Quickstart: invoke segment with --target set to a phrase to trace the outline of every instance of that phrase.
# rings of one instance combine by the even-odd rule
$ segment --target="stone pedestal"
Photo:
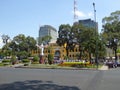
[[[44,55],[40,55],[40,59],[39,62],[40,64],[44,64]]]

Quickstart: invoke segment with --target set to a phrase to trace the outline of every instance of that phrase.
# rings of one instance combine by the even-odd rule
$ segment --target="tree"
[[[104,39],[106,42],[106,46],[109,48],[113,49],[113,50],[115,54],[115,60],[117,60],[117,49],[118,45],[117,45],[120,39],[120,11],[117,11],[113,12],[109,15],[111,16],[105,17],[102,19],[103,25],[103,30],[101,31],[103,31],[102,35]]]
[[[47,35],[46,36],[40,37],[37,39],[38,43],[39,44],[43,43],[44,44],[48,44],[48,41],[49,43],[52,38],[51,36]]]
[[[92,56],[93,54],[95,57],[96,45],[96,41],[97,41],[95,37],[95,36],[94,32],[95,34],[94,29],[90,28],[86,30],[83,32],[83,37],[86,37],[86,41],[85,39],[83,43],[84,51],[85,52],[86,50],[88,54],[88,58],[91,62]]]
[[[5,56],[10,55],[11,54],[10,49],[8,46],[9,45],[8,40],[10,40],[10,37],[8,35],[4,35],[3,33],[2,38],[4,44],[5,42],[5,44],[2,49],[2,50]]]
[[[19,60],[26,59],[27,59],[28,55],[29,56],[27,52],[25,51],[19,51],[18,53],[17,51],[17,56]]]
[[[74,25],[73,26],[71,31],[74,37],[75,39],[76,37],[77,43],[79,46],[80,56],[79,54],[79,59],[82,59],[82,57],[84,54],[85,48],[86,50],[85,45],[89,45],[87,44],[90,39],[89,33],[90,35],[89,31],[91,31],[87,29],[89,28],[83,26],[82,24],[76,24]]]
[[[66,50],[67,54],[67,58],[69,54],[68,50],[72,50],[75,48],[71,46],[73,45],[72,41],[73,43],[72,39],[73,41],[71,31],[71,26],[68,24],[63,24],[59,26],[58,36],[57,40],[57,44],[60,46],[63,46]]]
[[[7,35],[2,35],[2,37],[3,43],[7,44],[9,39],[11,38]]]
[[[36,41],[33,37],[27,36],[25,42],[27,45],[27,51],[29,52],[34,49],[36,49]]]
[[[19,46],[12,40],[9,45],[10,50],[11,48],[12,54],[12,55],[16,55],[16,52],[18,52]]]
[[[102,43],[102,40],[100,40],[98,32],[97,34],[94,28],[86,27],[85,27],[81,24],[75,24],[71,27],[68,23],[67,25],[63,24],[64,25],[60,25],[58,33],[59,36],[57,40],[57,44],[61,46],[64,46],[66,48],[67,54],[67,58],[69,54],[68,50],[74,50],[75,46],[78,45],[79,45],[79,50],[80,54],[79,55],[79,59],[83,59],[83,57],[85,57],[84,59],[87,58],[85,59],[90,59],[90,61],[93,54],[95,57],[96,51],[96,42],[99,44],[97,45],[99,53],[97,52],[99,54],[103,52],[101,50],[104,50],[102,49],[100,48],[102,44],[99,43]],[[104,52],[106,50],[103,51]],[[88,57],[86,57],[87,55]],[[89,53],[89,56],[88,55]]]
[[[13,65],[16,64],[17,60],[16,56],[13,55],[11,59],[11,62]]]
[[[26,39],[25,35],[24,34],[20,34],[16,36],[13,38],[14,45],[15,43],[17,46],[17,51],[27,51],[28,45],[25,43]]]
[[[13,44],[11,45],[14,45],[17,49],[17,51],[23,51],[30,52],[30,50],[36,49],[36,41],[33,37],[27,36],[27,38],[24,34],[20,34],[14,37],[12,42]]]
[[[39,61],[39,57],[37,55],[33,57],[33,62],[38,63]]]
[[[48,56],[48,63],[51,65],[53,62],[53,55],[49,53]]]
[[[73,26],[71,31],[74,37],[75,39],[76,37],[77,43],[75,44],[79,45],[79,50],[80,52],[79,59],[83,59],[84,56],[85,58],[91,60],[93,54],[94,57],[96,54],[96,53],[99,55],[97,56],[102,56],[103,55],[102,52],[103,54],[105,50],[106,49],[102,47],[104,46],[102,39],[101,41],[99,34],[96,32],[94,28],[86,27],[85,27],[81,24],[77,24],[73,25]],[[97,47],[97,53],[96,51],[96,46]],[[90,55],[87,55],[88,54]],[[89,57],[86,57],[87,56]]]
[[[10,55],[17,55],[19,59],[21,58],[25,58],[29,56],[30,56],[30,52],[31,50],[35,50],[36,48],[36,41],[33,37],[27,36],[27,38],[24,34],[20,34],[16,36],[13,38],[14,39],[10,41],[12,42],[7,43],[8,50],[11,51],[12,54]],[[5,45],[3,48],[4,50]],[[24,56],[25,53],[26,56]]]

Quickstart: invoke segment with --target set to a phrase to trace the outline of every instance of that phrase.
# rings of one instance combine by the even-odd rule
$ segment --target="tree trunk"
[[[82,57],[82,50],[80,45],[79,47],[79,51],[80,53],[79,58],[81,61]]]
[[[115,55],[115,61],[117,61],[117,48],[114,49]]]
[[[67,58],[68,60],[69,54],[68,49],[66,47],[66,52]]]
[[[89,51],[89,59],[91,64],[92,62],[91,58],[92,59],[91,57],[91,53]]]

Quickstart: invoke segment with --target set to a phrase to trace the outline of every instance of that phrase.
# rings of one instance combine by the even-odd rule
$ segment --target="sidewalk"
[[[108,70],[109,69],[108,66],[104,65],[100,68],[98,69],[101,70]]]
[[[25,65],[23,64],[16,64],[14,65],[9,66],[11,67],[20,67]]]

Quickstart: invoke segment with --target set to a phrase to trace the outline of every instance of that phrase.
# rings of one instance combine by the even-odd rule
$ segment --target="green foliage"
[[[117,48],[117,53],[120,53],[120,47],[118,50]]]
[[[32,62],[32,64],[39,64],[39,62]]]
[[[43,43],[44,44],[48,43],[52,38],[51,36],[47,35],[43,37],[39,37],[38,40],[39,44]]]
[[[104,17],[102,21],[103,21],[103,30],[102,28],[103,32],[103,35],[105,40],[108,41],[112,40],[113,39],[120,39],[120,18],[119,20],[120,11],[117,11],[113,12],[109,15],[111,16],[105,17]]]
[[[12,56],[11,61],[16,61],[16,56]]]
[[[8,53],[4,56],[7,56],[7,54],[14,55],[16,55],[20,53],[18,52],[23,52],[23,51],[27,52],[30,57],[30,51],[34,49],[35,51],[36,47],[36,41],[33,37],[27,36],[27,38],[24,34],[20,34],[16,36],[15,36],[12,41],[3,46],[2,50],[4,50],[4,52]]]
[[[25,42],[28,46],[27,51],[29,52],[31,50],[36,49],[36,40],[32,37],[28,36],[28,38],[27,36]]]
[[[11,61],[8,59],[6,59],[1,62],[5,65],[9,65]]]
[[[28,59],[23,59],[22,62],[25,63],[29,63],[31,61]]]
[[[105,45],[103,44],[99,44],[104,42],[101,40],[100,39],[98,32],[96,32],[94,28],[86,27],[82,26],[82,24],[75,24],[77,25],[73,25],[71,32],[73,33],[75,39],[76,37],[77,39],[77,43],[79,46],[80,56],[79,54],[79,59],[86,58],[91,60],[91,56],[93,55],[96,56],[94,55],[99,54],[102,52],[105,52],[105,49],[100,50],[102,49],[99,47],[103,47]],[[86,56],[86,50],[89,55],[89,57]],[[96,49],[97,47],[97,51]],[[98,55],[100,56],[102,55]]]
[[[16,57],[17,56],[12,56],[11,60],[12,64],[15,64],[17,60]]]
[[[59,26],[58,36],[57,40],[57,44],[60,46],[64,46],[65,50],[66,48],[67,56],[69,55],[69,51],[67,50],[73,50],[75,46],[75,43],[73,42],[74,38],[72,35],[71,30],[71,26],[68,24],[63,24]]]
[[[17,55],[20,60],[22,59],[26,59],[28,57],[28,53],[25,51],[19,51],[21,52],[17,52]]]
[[[66,60],[69,60],[69,57],[68,56],[64,56],[65,61]]]
[[[11,38],[7,35],[2,35],[2,37],[3,43],[7,44],[9,39]]]
[[[115,55],[115,60],[117,60],[117,53],[118,43],[120,40],[120,18],[119,20],[120,16],[120,11],[114,11],[116,12],[112,12],[108,17],[104,17],[102,21],[103,21],[103,27],[102,31],[103,29],[102,36],[103,38],[106,43],[106,45],[107,47],[112,49],[114,51]]]
[[[64,47],[66,50],[67,54],[66,56],[70,55],[69,54],[69,51],[67,50],[74,50],[75,46],[78,45],[79,45],[79,50],[80,54],[78,55],[79,57],[79,59],[81,59],[85,57],[86,55],[86,50],[89,54],[89,57],[86,58],[92,59],[91,58],[93,54],[95,56],[96,53],[100,55],[98,56],[102,56],[105,51],[104,44],[99,35],[98,32],[96,32],[94,28],[86,27],[85,27],[81,24],[75,24],[72,26],[71,26],[68,24],[64,25],[66,24],[63,24],[59,26],[58,36],[59,34],[59,36],[57,40],[57,44],[60,46],[64,46]],[[99,50],[96,50],[96,46],[97,48]],[[96,52],[97,51],[99,52]]]
[[[53,55],[52,54],[48,54],[48,63],[51,65],[53,62]]]
[[[30,60],[28,59],[23,59],[22,61],[24,64],[24,66],[28,66],[30,64]]]
[[[4,64],[2,63],[0,63],[0,66],[4,66]]]
[[[0,58],[3,58],[5,55],[3,51],[1,49],[0,51]]]
[[[59,26],[58,36],[57,43],[57,44],[61,46],[65,44],[66,42],[67,44],[69,39],[68,38],[70,34],[71,28],[72,27],[68,24],[63,24]]]
[[[10,60],[8,59],[6,59],[2,61],[2,63],[6,62],[10,62]]]
[[[37,55],[33,57],[33,62],[39,62],[39,57]]]

